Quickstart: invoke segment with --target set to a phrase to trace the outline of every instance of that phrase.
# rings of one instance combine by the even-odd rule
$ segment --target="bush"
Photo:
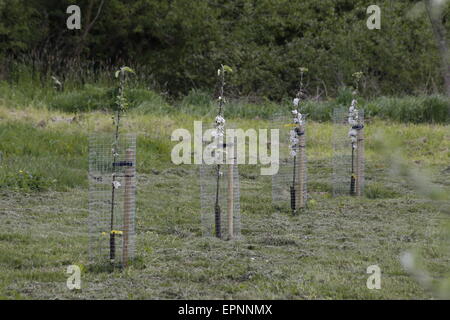
[[[398,98],[400,97],[381,97],[369,102],[363,107],[366,113],[366,116],[392,120],[405,123],[447,123],[450,119],[450,99],[441,95],[432,95],[430,96],[423,96],[413,97],[413,96]]]
[[[135,112],[139,114],[159,114],[166,113],[172,111],[173,107],[169,105],[165,99],[159,94],[153,91],[145,89],[130,89],[125,92],[129,103],[129,110]]]
[[[24,191],[44,191],[48,189],[54,182],[46,178],[42,175],[38,173],[32,173],[28,171],[22,170],[11,172],[5,172],[4,170],[0,170],[0,189],[5,188],[18,189]]]
[[[440,57],[426,12],[410,15],[418,1],[376,1],[381,8],[389,8],[389,22],[392,27],[380,32],[367,32],[366,24],[367,0],[322,0],[285,1],[277,0],[202,1],[144,0],[138,1],[110,0],[101,13],[86,41],[81,63],[72,63],[74,47],[79,41],[77,33],[62,33],[60,26],[69,1],[43,1],[11,0],[0,2],[0,56],[11,59],[0,65],[0,77],[17,82],[28,72],[39,73],[45,76],[55,74],[70,79],[81,77],[77,82],[97,83],[103,77],[98,74],[104,70],[111,71],[111,65],[130,64],[137,70],[146,70],[143,76],[152,85],[161,87],[175,96],[188,93],[192,87],[208,90],[216,84],[215,71],[221,63],[229,63],[237,72],[228,83],[236,94],[266,96],[277,101],[296,92],[299,80],[298,67],[309,67],[308,84],[312,91],[319,90],[335,97],[342,83],[351,84],[353,72],[362,70],[366,78],[360,90],[367,95],[408,94],[443,90],[443,80],[440,74]],[[17,65],[20,60],[29,63],[28,67]],[[443,16],[448,17],[450,6],[446,6]],[[445,23],[445,29],[450,33],[450,24]],[[16,59],[23,54],[28,58]]]
[[[385,185],[375,183],[373,184],[369,184],[365,189],[365,196],[370,199],[386,199],[395,198],[399,196],[399,193],[396,192],[390,188],[385,186]]]
[[[110,89],[97,87],[87,84],[83,90],[66,91],[57,95],[50,101],[49,106],[52,109],[73,113],[76,112],[85,112],[99,110],[106,110],[111,109],[114,105],[114,90]]]
[[[100,110],[110,111],[116,108],[115,102],[117,93],[117,89],[113,88],[101,87],[87,85],[81,90],[67,91],[57,95],[50,101],[49,106],[52,109],[68,112],[86,112]],[[135,88],[135,89],[126,90],[125,94],[129,103],[129,110],[137,109],[136,111],[143,114],[154,113],[163,111],[167,112],[170,107],[161,95],[146,89]]]
[[[87,165],[86,159],[87,153],[87,138],[84,133],[74,132],[66,132],[61,130],[43,129],[36,128],[30,123],[11,123],[0,125],[0,150],[2,150],[2,159],[0,167],[0,188],[8,187],[30,191],[44,191],[50,188],[64,191],[70,188],[86,185],[87,181],[86,173]]]
[[[187,113],[192,114],[192,113],[197,114],[206,114],[212,110],[214,110],[214,102],[211,94],[205,91],[195,89],[191,89],[188,94],[181,100],[180,105],[180,109]]]

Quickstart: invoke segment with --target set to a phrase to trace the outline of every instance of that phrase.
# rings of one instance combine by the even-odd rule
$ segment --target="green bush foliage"
[[[377,2],[383,12],[381,30],[369,30],[366,26],[368,2],[361,0],[309,0],[299,1],[277,0],[195,1],[173,0],[106,0],[98,19],[83,41],[82,32],[66,29],[66,8],[73,3],[79,5],[85,18],[89,16],[89,0],[68,1],[5,0],[0,2],[0,58],[9,58],[0,68],[0,79],[16,80],[20,62],[26,63],[34,78],[45,82],[51,74],[67,80],[74,79],[84,85],[91,78],[97,83],[102,78],[102,72],[115,65],[132,65],[139,71],[136,79],[173,96],[187,95],[191,89],[209,90],[215,86],[215,69],[225,61],[236,71],[229,81],[230,91],[241,96],[258,96],[278,100],[293,94],[298,86],[298,67],[305,66],[309,68],[308,85],[310,96],[336,96],[341,86],[351,84],[351,74],[360,70],[366,75],[361,88],[364,96],[429,93],[442,90],[439,56],[428,17],[421,1],[399,1],[381,0]],[[90,13],[94,17],[100,1],[95,1]],[[73,54],[80,49],[81,62]],[[446,9],[444,17],[450,12],[450,4]],[[450,35],[450,23],[445,26]]]

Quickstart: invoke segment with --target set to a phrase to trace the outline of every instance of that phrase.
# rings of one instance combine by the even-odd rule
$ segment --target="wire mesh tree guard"
[[[333,196],[345,195],[362,196],[364,192],[365,176],[364,137],[364,110],[354,110],[354,118],[351,117],[348,109],[344,108],[335,108],[333,111]]]
[[[241,233],[240,200],[240,184],[238,166],[233,158],[233,163],[217,164],[209,164],[203,163],[200,167],[201,220],[202,222],[203,236],[215,236],[218,238],[231,240],[240,237]]]
[[[126,266],[135,256],[135,224],[136,172],[136,136],[132,134],[123,134],[116,138],[113,134],[97,133],[89,136],[89,257],[91,263],[97,263],[110,262],[115,265]]]
[[[237,161],[237,140],[234,136],[227,141],[226,136],[224,112],[225,99],[224,95],[225,83],[225,74],[233,72],[232,68],[225,65],[221,65],[217,72],[219,78],[220,88],[218,100],[218,113],[215,119],[214,128],[210,130],[212,142],[203,140],[204,146],[203,150],[208,150],[209,146],[213,146],[209,155],[208,161],[203,157],[202,164],[200,168],[200,184],[201,210],[203,233],[206,236],[214,235],[218,238],[231,240],[240,236],[240,188]],[[209,144],[205,148],[205,142]]]
[[[305,89],[303,84],[304,76],[309,70],[304,67],[300,67],[300,85],[293,102],[293,107],[290,118],[277,116],[279,121],[273,121],[278,124],[280,136],[283,142],[279,144],[280,150],[280,155],[279,172],[272,177],[272,201],[275,207],[283,207],[288,197],[293,215],[307,206],[307,166],[306,143],[306,115],[302,113],[302,102],[306,97]]]
[[[308,195],[307,190],[307,165],[306,142],[306,122],[304,119],[301,124],[292,124],[292,116],[280,115],[276,115],[273,119],[273,128],[279,129],[280,140],[279,145],[280,150],[279,169],[277,173],[272,176],[272,202],[275,208],[281,209],[285,209],[289,208],[294,214],[300,210],[306,208]],[[294,144],[292,144],[292,139],[299,140]],[[295,135],[291,132],[295,131]]]

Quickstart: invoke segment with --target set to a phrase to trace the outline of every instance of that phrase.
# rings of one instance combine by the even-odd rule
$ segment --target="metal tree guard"
[[[201,208],[202,226],[204,236],[215,236],[222,239],[231,239],[238,238],[241,233],[240,200],[240,185],[238,167],[236,163],[225,164],[221,165],[219,174],[217,171],[217,165],[205,164],[200,165]]]
[[[288,205],[292,212],[295,213],[299,210],[305,208],[307,204],[307,165],[306,142],[306,122],[303,118],[302,124],[292,124],[292,117],[282,116],[275,116],[272,122],[275,128],[279,129],[281,140],[279,144],[280,148],[280,152],[279,169],[277,173],[272,176],[272,203],[277,208],[284,208]],[[291,138],[298,139],[298,142],[292,145]],[[295,131],[295,136],[293,136],[292,131]]]
[[[89,142],[89,250],[90,261],[95,264],[109,261],[114,264],[127,265],[129,261],[134,258],[135,250],[135,205],[136,183],[136,136],[131,134],[121,135],[117,141],[111,134],[100,134],[90,135]]]
[[[364,192],[365,177],[364,138],[364,110],[359,110],[355,108],[353,112],[354,117],[350,117],[350,111],[345,108],[334,108],[333,116],[333,196],[346,195],[362,196]],[[349,121],[353,122],[350,125]]]
[[[306,96],[303,81],[304,74],[308,72],[308,68],[300,67],[300,84],[299,89],[293,101],[293,107],[290,120],[285,117],[278,118],[283,121],[279,126],[281,138],[289,142],[287,146],[283,143],[280,143],[280,157],[286,157],[286,149],[290,150],[287,158],[281,158],[278,174],[272,176],[272,197],[273,203],[276,207],[280,207],[280,201],[285,202],[286,187],[289,191],[290,206],[293,214],[295,214],[300,210],[306,208],[307,202],[307,177],[306,134],[306,115],[302,113],[302,103]]]
[[[215,119],[214,129],[212,131],[212,136],[215,144],[213,164],[208,164],[203,160],[200,170],[201,192],[201,207],[203,231],[204,235],[209,236],[213,234],[218,238],[225,239],[233,239],[240,235],[240,197],[238,167],[236,162],[235,141],[226,141],[224,111],[225,97],[224,99],[225,77],[225,72],[233,72],[230,67],[222,65],[218,71],[218,75],[220,80],[220,89],[218,114]]]

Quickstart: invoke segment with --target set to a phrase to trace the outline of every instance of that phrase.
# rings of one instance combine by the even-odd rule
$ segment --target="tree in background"
[[[402,1],[380,0],[378,4],[382,10],[382,30],[368,30],[366,26],[368,3],[364,0],[309,0],[299,1],[277,0],[240,0],[230,1],[216,0],[200,1],[170,0],[5,0],[0,2],[0,55],[17,63],[17,57],[34,55],[44,80],[55,75],[64,82],[62,75],[69,72],[67,59],[74,60],[78,55],[83,65],[76,68],[86,70],[104,65],[111,67],[118,64],[139,65],[140,72],[148,72],[153,84],[175,96],[188,93],[192,88],[206,90],[215,86],[214,68],[224,60],[241,72],[229,78],[231,96],[266,97],[273,100],[281,100],[296,92],[296,70],[303,65],[308,65],[313,75],[308,84],[312,94],[320,99],[336,95],[340,88],[351,81],[351,70],[362,70],[366,76],[360,92],[365,95],[426,93],[444,91],[444,83],[440,74],[442,61],[439,52],[443,52],[445,43],[440,39],[439,51],[434,42],[433,32],[442,39],[441,35],[450,32],[450,24],[444,22],[450,11],[449,5],[441,5],[440,23],[432,30],[425,12],[412,18],[408,13],[417,1]],[[67,18],[66,8],[72,4],[78,4],[82,11],[82,30],[69,30],[64,26]],[[9,80],[12,66],[0,73],[0,77]]]
[[[446,32],[445,28],[443,24],[444,16],[444,9],[446,4],[447,6],[450,2],[447,0],[425,0],[426,10],[431,23],[441,57],[442,71],[444,79],[445,90],[446,94],[450,97],[450,53],[446,36]]]

